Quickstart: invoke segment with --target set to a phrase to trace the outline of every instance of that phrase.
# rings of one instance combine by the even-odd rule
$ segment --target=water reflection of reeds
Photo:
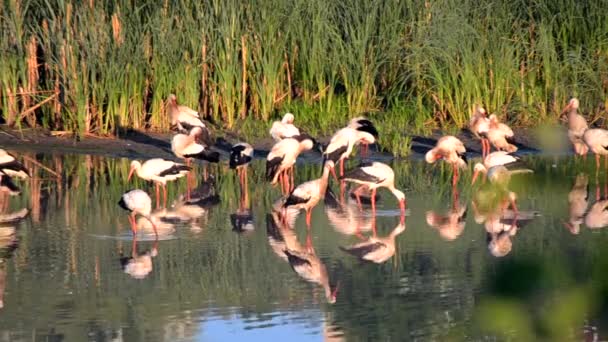
[[[128,185],[129,160],[97,157],[27,155],[62,175],[61,181],[33,163],[26,164],[36,178],[20,183],[25,193],[4,202],[4,209],[29,207],[33,216],[20,224],[20,246],[10,261],[7,279],[7,304],[19,302],[19,306],[36,312],[36,317],[23,317],[11,307],[6,321],[0,322],[0,329],[12,329],[18,319],[24,328],[57,326],[56,309],[67,305],[66,316],[77,322],[81,317],[104,323],[93,328],[70,323],[62,332],[66,338],[76,339],[91,330],[115,330],[127,339],[161,338],[171,331],[177,336],[189,335],[197,328],[191,324],[175,325],[182,319],[200,320],[211,307],[220,318],[253,317],[263,321],[266,314],[283,310],[305,310],[314,306],[332,314],[332,319],[343,331],[346,339],[363,336],[370,339],[385,339],[397,332],[412,337],[440,339],[450,334],[472,333],[471,318],[478,311],[477,302],[486,293],[503,296],[502,288],[496,284],[508,263],[531,263],[540,274],[533,279],[555,289],[532,295],[549,305],[562,285],[569,290],[571,284],[592,282],[590,296],[597,296],[604,287],[592,285],[600,280],[603,236],[584,231],[573,241],[559,221],[567,216],[567,197],[576,171],[593,171],[593,166],[561,160],[553,167],[553,161],[530,159],[530,164],[538,174],[513,180],[512,190],[518,193],[521,207],[543,211],[537,223],[519,233],[507,260],[500,264],[488,254],[483,227],[469,220],[463,233],[452,242],[445,241],[427,228],[423,215],[431,206],[446,210],[451,202],[450,171],[428,167],[416,162],[395,164],[399,187],[406,188],[411,215],[407,219],[408,229],[397,240],[395,256],[382,265],[362,264],[337,249],[337,245],[356,242],[336,231],[325,221],[323,209],[313,212],[315,247],[331,275],[342,281],[337,304],[329,308],[321,294],[294,274],[287,264],[277,259],[268,245],[265,234],[258,232],[245,236],[232,233],[227,215],[239,206],[240,190],[237,178],[223,166],[211,166],[209,172],[215,176],[221,202],[200,219],[201,234],[191,234],[184,223],[177,224],[180,240],[161,241],[161,251],[154,261],[154,269],[144,281],[136,282],[121,273],[117,263],[121,250],[128,250],[127,243],[93,237],[97,235],[115,237],[128,232],[126,216],[115,203],[125,190],[138,187],[151,191],[152,186],[138,179]],[[265,227],[266,214],[281,192],[265,184],[261,161],[254,161],[250,175],[250,199],[256,227]],[[297,165],[296,183],[318,176],[319,165]],[[459,184],[461,201],[467,203],[477,188],[470,188],[470,176],[466,172]],[[378,230],[384,234],[394,229],[396,217],[378,219]],[[185,181],[168,185],[170,200],[185,193]],[[304,241],[305,224],[299,218],[295,231],[300,241]],[[397,206],[391,196],[381,193],[383,204],[389,209]],[[575,312],[594,311],[587,298]],[[513,276],[514,281],[528,283],[527,277]],[[198,167],[196,180],[201,183],[202,173]],[[541,315],[531,314],[530,320],[543,319]],[[517,296],[508,294],[509,300],[517,300]],[[149,248],[150,244],[144,241],[141,248]]]

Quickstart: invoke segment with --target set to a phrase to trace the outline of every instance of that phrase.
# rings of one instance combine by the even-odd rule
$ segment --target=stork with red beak
[[[359,167],[347,172],[340,178],[346,181],[355,183],[360,185],[353,193],[356,195],[358,203],[360,204],[360,192],[366,188],[371,190],[372,213],[374,217],[376,213],[376,207],[375,202],[376,192],[379,187],[384,187],[390,190],[399,202],[402,217],[405,217],[406,202],[406,198],[403,192],[399,190],[395,187],[395,175],[393,169],[389,166],[383,163],[377,162],[372,162],[370,163],[362,163]]]
[[[132,161],[128,178],[129,182],[134,172],[139,177],[145,180],[154,182],[156,187],[156,204],[159,208],[159,187],[162,186],[164,194],[164,207],[166,207],[167,199],[167,192],[166,185],[167,181],[173,181],[186,175],[191,170],[188,166],[159,158],[146,160],[143,164],[136,160]]]
[[[453,169],[453,174],[452,185],[455,186],[459,176],[458,169],[466,167],[466,159],[465,157],[466,149],[463,143],[457,138],[453,136],[444,136],[438,140],[435,147],[427,152],[425,156],[426,163],[435,163],[437,160],[442,159],[447,163],[451,165]]]

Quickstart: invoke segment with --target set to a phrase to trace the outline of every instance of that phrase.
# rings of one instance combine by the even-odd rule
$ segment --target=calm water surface
[[[280,192],[263,181],[263,163],[256,160],[250,173],[248,198],[242,200],[237,178],[224,166],[213,166],[207,171],[215,177],[215,192],[203,180],[201,167],[197,168],[198,195],[204,199],[199,205],[188,205],[179,200],[186,192],[186,179],[169,185],[170,208],[155,213],[165,232],[158,243],[145,233],[133,242],[126,213],[117,204],[122,193],[137,186],[152,193],[153,187],[139,180],[126,183],[129,160],[86,156],[28,154],[42,164],[65,175],[61,181],[37,165],[25,162],[36,177],[21,184],[23,195],[0,200],[1,220],[29,212],[27,217],[0,224],[0,299],[0,340],[91,341],[206,341],[287,339],[291,341],[392,340],[579,340],[605,337],[608,297],[608,260],[605,256],[608,236],[601,228],[608,223],[604,217],[605,173],[595,178],[593,158],[586,163],[569,159],[528,159],[536,174],[516,177],[508,190],[469,185],[471,172],[465,172],[456,194],[450,188],[449,170],[413,162],[394,163],[399,187],[407,189],[408,217],[401,227],[396,202],[389,192],[380,191],[378,218],[374,222],[366,205],[361,212],[353,200],[339,201],[339,188],[332,184],[335,195],[314,208],[311,232],[307,231],[304,214],[297,216],[293,229],[271,209],[280,196]],[[323,286],[306,280],[293,271],[284,249],[315,256],[326,271],[329,294],[337,288],[336,303],[330,304]],[[374,224],[379,237],[395,234],[395,253],[379,263],[363,261],[345,250],[371,237]],[[320,165],[298,165],[296,183],[319,176]],[[516,193],[519,212],[516,223],[508,206],[508,191]]]

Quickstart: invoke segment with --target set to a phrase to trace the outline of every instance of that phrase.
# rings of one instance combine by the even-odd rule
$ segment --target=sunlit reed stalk
[[[165,1],[140,7],[123,0],[108,4],[99,1],[46,3],[9,0],[0,5],[0,116],[5,123],[16,127],[40,125],[58,133],[110,135],[129,128],[164,131],[169,128],[164,104],[169,93],[176,93],[181,102],[195,108],[221,127],[247,131],[241,124],[249,120],[266,121],[288,110],[294,112],[308,131],[328,135],[349,117],[367,112],[377,113],[378,120],[386,122],[392,141],[407,128],[422,131],[437,127],[464,126],[475,103],[481,103],[510,123],[528,125],[554,121],[570,96],[579,96],[583,110],[594,120],[602,116],[608,92],[608,61],[604,36],[608,28],[602,0],[593,0],[580,4],[571,0],[541,1],[529,6],[503,1],[407,1],[364,2],[349,0],[334,2],[311,1],[267,2],[211,1],[205,4],[190,0],[174,3]]]

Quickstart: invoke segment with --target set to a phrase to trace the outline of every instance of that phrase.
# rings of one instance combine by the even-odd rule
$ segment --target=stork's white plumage
[[[513,138],[514,134],[510,127],[503,123],[499,122],[499,121],[496,115],[492,114],[489,118],[490,121],[489,130],[487,133],[487,137],[491,144],[498,150],[506,151],[511,153],[516,152],[518,148],[514,145],[510,144],[507,140],[507,138]]]
[[[299,129],[293,124],[294,120],[294,115],[290,113],[286,113],[283,117],[281,121],[274,121],[269,132],[273,139],[278,142],[279,141],[286,138],[289,138],[300,135]]]
[[[452,183],[454,185],[456,184],[458,177],[458,169],[466,167],[466,161],[463,155],[466,153],[466,149],[463,143],[457,138],[453,136],[444,136],[438,140],[435,147],[427,152],[425,156],[426,163],[435,163],[437,160],[442,159],[453,167],[454,173]]]
[[[17,177],[22,179],[26,179],[30,176],[29,172],[15,157],[4,150],[0,148],[0,171],[7,175],[11,177]]]
[[[175,135],[172,139],[171,145],[171,149],[178,158],[182,158],[186,160],[186,164],[189,166],[191,158],[193,158],[215,163],[219,162],[219,153],[211,150],[207,147],[201,144],[197,143],[196,138],[203,133],[203,129],[200,127],[193,127],[188,135],[180,133]]]
[[[404,219],[405,215],[406,199],[404,193],[397,189],[394,184],[395,178],[393,169],[388,165],[378,162],[374,162],[370,163],[362,163],[359,167],[349,171],[341,178],[347,181],[356,183],[361,185],[353,192],[357,197],[358,202],[360,203],[360,192],[365,188],[371,190],[372,211],[374,216],[376,211],[375,204],[375,200],[377,188],[384,187],[392,192],[399,202],[401,213],[401,217]]]
[[[517,157],[512,155],[507,152],[503,151],[496,151],[489,154],[484,158],[483,163],[477,163],[474,167],[474,173],[472,179],[472,184],[474,184],[480,172],[487,176],[488,170],[494,166],[505,165],[509,165],[518,162],[520,159]]]
[[[184,176],[192,169],[188,166],[159,158],[146,160],[143,164],[136,160],[132,161],[128,179],[129,182],[134,172],[141,178],[145,180],[154,182],[156,186],[156,194],[157,206],[159,206],[159,186],[162,185],[164,193],[164,206],[166,206],[167,198],[166,182],[175,180]]]
[[[489,130],[490,125],[490,121],[487,115],[486,110],[480,105],[476,106],[469,123],[469,128],[472,133],[481,141],[482,145],[482,157],[485,157],[490,151],[490,145],[487,139],[487,134]]]
[[[391,232],[387,237],[381,237],[373,236],[368,238],[367,240],[345,248],[341,247],[342,250],[362,260],[378,263],[384,263],[394,255],[396,251],[395,244],[396,237],[400,234],[405,231],[406,227],[404,223],[400,222]]]
[[[130,212],[129,219],[134,236],[137,232],[137,224],[135,220],[135,215],[139,214],[143,216],[149,220],[153,227],[155,233],[158,237],[157,229],[150,216],[152,208],[151,200],[149,195],[144,191],[139,189],[135,189],[127,192],[122,195],[120,200],[118,203],[122,208]]]
[[[314,141],[309,138],[301,138],[301,136],[290,138],[286,138],[276,143],[272,148],[266,159],[266,177],[273,185],[276,184],[280,177],[282,177],[281,184],[284,194],[288,193],[293,185],[288,184],[289,182],[288,171],[294,166],[298,156],[301,152],[312,149],[314,145]]]
[[[349,157],[358,139],[357,132],[354,128],[347,127],[339,130],[333,135],[323,154],[325,160],[330,160],[334,162],[334,164],[340,163],[340,176],[344,176],[344,160]],[[337,178],[334,171],[332,170],[335,178]]]
[[[167,110],[171,119],[171,125],[176,127],[180,133],[187,134],[195,127],[200,127],[202,140],[208,145],[212,144],[211,135],[208,129],[201,119],[198,112],[184,105],[178,105],[175,94],[170,94],[167,100]]]
[[[608,159],[608,130],[596,128],[594,129],[587,129],[583,135],[583,141],[588,147],[591,152],[595,154],[596,162],[596,171],[599,169],[600,155],[604,155]]]
[[[311,211],[325,195],[327,189],[330,170],[333,166],[333,161],[326,161],[321,178],[312,180],[301,184],[294,189],[287,198],[284,204],[284,208],[288,208],[291,207],[299,209],[306,209],[306,223],[310,228],[311,220]]]
[[[530,169],[524,168],[515,168],[509,169],[503,165],[497,165],[492,167],[487,170],[487,177],[490,181],[492,183],[500,185],[506,188],[510,181],[512,175],[518,174],[533,173],[534,171]]]
[[[572,98],[568,103],[568,104],[563,110],[561,115],[566,115],[568,123],[568,137],[573,145],[575,153],[579,155],[585,155],[589,149],[583,140],[583,136],[585,132],[588,128],[588,125],[584,117],[578,113],[579,104],[579,100],[576,98]]]
[[[368,119],[364,117],[357,117],[352,119],[347,127],[355,130],[355,135],[356,137],[355,144],[362,144],[364,147],[362,151],[362,155],[365,155],[367,152],[368,146],[375,143],[379,136],[379,134],[376,128],[373,123]]]

